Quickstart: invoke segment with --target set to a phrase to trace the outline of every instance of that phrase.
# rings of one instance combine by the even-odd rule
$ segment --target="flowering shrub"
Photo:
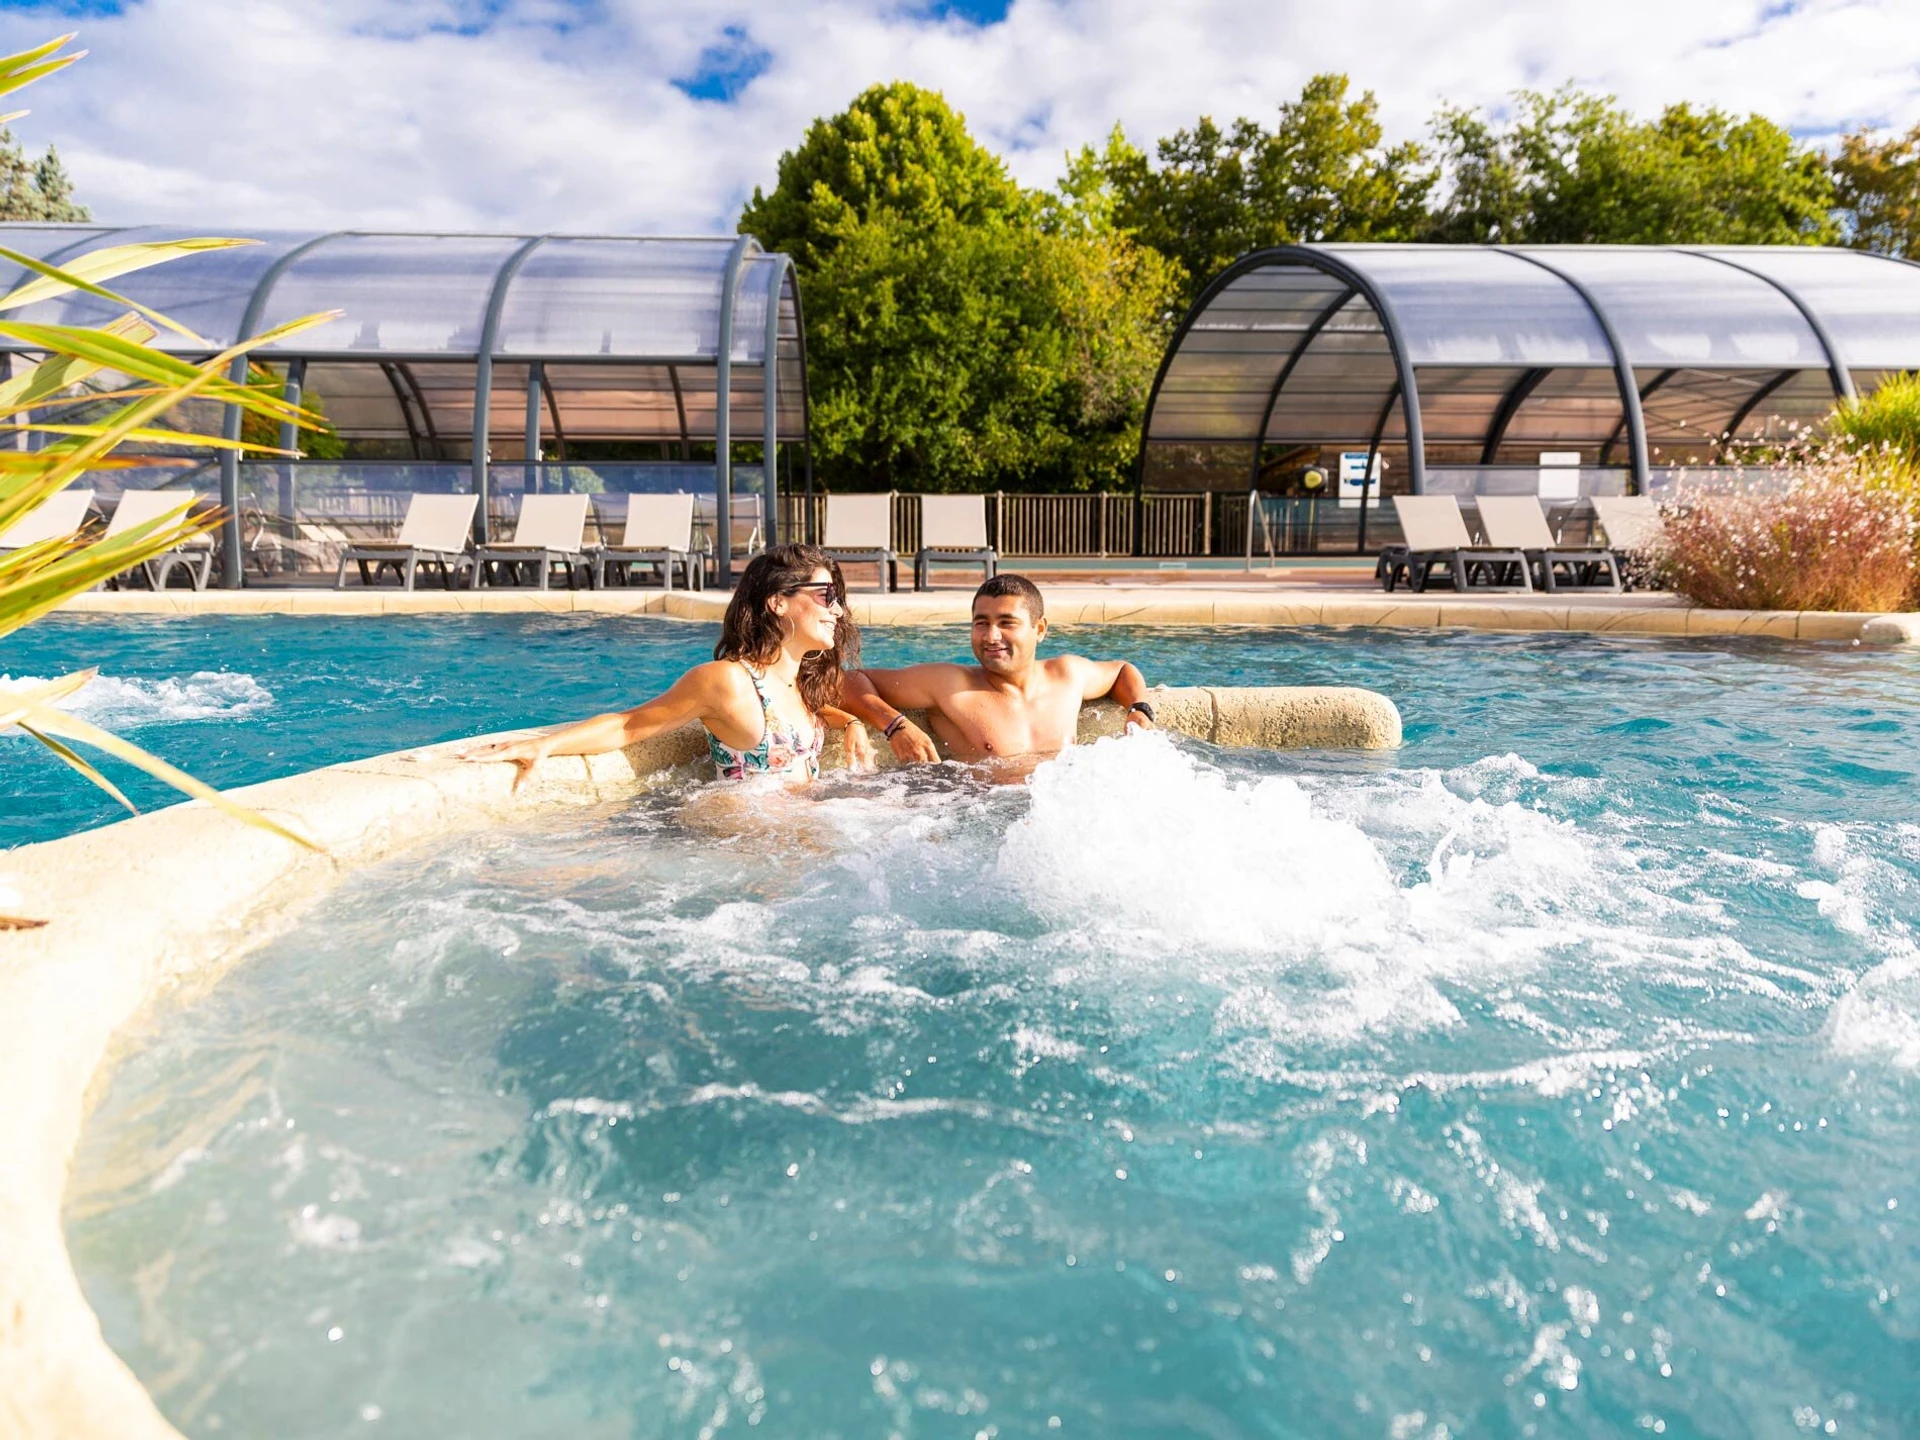
[[[1916,521],[1912,487],[1886,483],[1898,473],[1911,478],[1906,468],[1860,463],[1844,452],[1828,451],[1790,467],[1783,487],[1695,490],[1662,506],[1664,534],[1648,560],[1661,579],[1676,593],[1697,604],[1714,608],[1864,611],[1900,610],[1915,591]]]

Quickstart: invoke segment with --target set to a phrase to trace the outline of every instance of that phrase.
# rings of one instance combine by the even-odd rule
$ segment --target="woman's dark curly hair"
[[[825,569],[842,604],[832,649],[807,655],[800,667],[796,684],[804,704],[816,715],[826,706],[839,704],[842,672],[859,666],[859,631],[845,605],[846,587],[839,565],[824,550],[804,544],[779,544],[767,548],[747,565],[736,586],[722,622],[722,635],[714,650],[715,660],[741,660],[758,667],[768,664],[779,654],[785,639],[781,618],[768,607],[773,596],[793,594],[811,583],[816,572]]]

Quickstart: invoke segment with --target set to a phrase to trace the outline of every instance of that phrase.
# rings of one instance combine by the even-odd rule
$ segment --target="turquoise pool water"
[[[1908,655],[1809,646],[1442,635],[1086,631],[1075,644],[1144,654],[1155,677],[1372,683],[1401,703],[1410,742],[1397,756],[1233,754],[1157,738],[1090,746],[1018,790],[986,790],[945,772],[830,782],[747,835],[713,836],[678,791],[466,838],[371,870],[189,1008],[155,1016],[89,1127],[69,1203],[69,1242],[107,1336],[189,1435],[1202,1435],[1910,1435],[1920,1428],[1919,962],[1912,938],[1920,871],[1913,777],[1920,668]],[[422,627],[450,647],[696,647],[705,636],[515,625],[471,633]],[[942,652],[954,635],[875,636],[877,654]]]

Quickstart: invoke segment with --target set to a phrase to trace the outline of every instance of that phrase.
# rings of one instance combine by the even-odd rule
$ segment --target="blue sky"
[[[0,42],[16,49],[74,28],[90,58],[25,97],[34,113],[14,128],[31,147],[57,141],[84,198],[102,219],[210,225],[333,225],[689,232],[725,229],[814,117],[838,110],[865,85],[901,77],[941,90],[1027,184],[1051,183],[1071,148],[1100,141],[1117,121],[1143,143],[1206,114],[1266,116],[1316,70],[1341,70],[1378,94],[1390,135],[1415,136],[1441,103],[1500,106],[1515,87],[1574,83],[1613,93],[1643,112],[1680,99],[1766,113],[1816,140],[1860,124],[1920,124],[1920,0],[1618,0],[1578,6],[1486,0],[1025,0],[791,0],[782,7],[710,0],[73,0],[43,6],[0,0]]]

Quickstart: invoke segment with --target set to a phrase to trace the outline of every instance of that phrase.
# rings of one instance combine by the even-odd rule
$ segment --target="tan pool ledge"
[[[135,1016],[179,987],[205,988],[239,959],[277,934],[354,869],[428,840],[502,818],[626,797],[706,754],[704,735],[696,725],[607,756],[549,760],[515,793],[508,764],[463,764],[450,753],[473,740],[381,756],[237,790],[240,800],[313,838],[327,850],[320,855],[194,802],[55,841],[0,851],[0,912],[47,922],[41,928],[0,930],[0,1202],[0,1440],[82,1437],[94,1440],[178,1440],[139,1382],[107,1344],[80,1288],[64,1244],[61,1200],[87,1111],[111,1070],[117,1036]],[[1227,745],[1388,749],[1400,744],[1401,716],[1387,697],[1346,687],[1161,689],[1151,693],[1163,726]],[[1123,717],[1105,702],[1082,711],[1082,739],[1119,732]]]
[[[1790,639],[1912,643],[1920,640],[1920,614],[1881,615],[1856,612],[1718,610],[1689,606],[1664,593],[1567,597],[1532,595],[1384,594],[1311,585],[1265,588],[1156,585],[1150,587],[1046,585],[1049,616],[1058,625],[1122,624],[1146,626],[1241,625],[1275,627],[1361,626],[1681,636],[1757,634]],[[325,615],[562,614],[659,615],[685,620],[718,621],[726,606],[726,594],[625,590],[583,591],[315,589],[289,588],[196,592],[92,592],[69,602],[63,613],[129,615]],[[969,617],[970,591],[948,590],[917,593],[854,593],[854,616],[863,626],[965,624]]]

